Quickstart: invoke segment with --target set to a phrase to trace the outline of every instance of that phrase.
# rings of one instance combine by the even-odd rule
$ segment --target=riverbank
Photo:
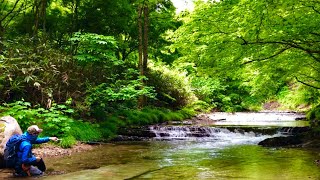
[[[40,146],[33,149],[33,153],[37,156],[44,157],[42,158],[49,157],[57,157],[66,156],[70,156],[76,153],[88,151],[93,149],[99,145],[91,145],[79,142],[71,148],[63,148],[59,146],[52,144],[49,143],[40,145]]]

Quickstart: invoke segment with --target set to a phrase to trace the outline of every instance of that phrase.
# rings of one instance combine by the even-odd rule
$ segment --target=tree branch
[[[313,5],[312,8],[316,13],[320,14],[320,11],[315,9],[315,7]]]
[[[320,87],[317,87],[310,84],[304,82],[300,80],[296,77],[295,78],[296,80],[301,83],[309,87],[311,87],[316,89],[320,89]]]
[[[243,63],[243,65],[258,61],[262,61],[270,59],[275,57],[281,54],[287,50],[291,48],[292,47],[288,47],[281,49],[281,50],[274,54],[268,57],[258,59],[254,59]]]
[[[7,26],[8,26],[15,16],[16,16],[22,11],[28,9],[26,8],[33,6],[31,5],[27,6],[23,6],[26,4],[22,3],[17,11],[11,13],[13,14],[10,19],[6,22],[7,23],[3,25],[5,29]]]
[[[293,48],[301,50],[308,54],[311,58],[312,57],[315,61],[320,62],[320,58],[315,56],[316,54],[320,55],[320,50],[316,50],[303,47],[304,46],[299,45],[299,43],[292,41],[265,41],[249,42],[244,39],[241,36],[240,38],[245,42],[241,44],[243,45],[254,44],[262,44],[260,45],[269,44],[279,44],[289,46]]]
[[[304,74],[300,73],[300,75],[306,77],[304,78],[310,79],[316,82],[320,82],[320,80],[319,80],[316,78],[309,75]]]
[[[20,0],[16,0],[16,1],[12,9],[3,17],[0,21],[1,22],[5,19],[12,13],[13,13],[13,12],[17,5]]]

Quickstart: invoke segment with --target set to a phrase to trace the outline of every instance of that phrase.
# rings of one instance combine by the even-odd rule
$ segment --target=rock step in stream
[[[237,127],[233,126],[227,127],[228,126],[218,127],[194,126],[162,126],[158,125],[156,126],[146,126],[138,127],[127,129],[121,129],[119,132],[120,135],[113,139],[115,141],[130,141],[155,139],[159,139],[163,138],[167,139],[172,138],[172,139],[193,137],[191,138],[215,137],[222,133],[227,134],[233,133],[242,134],[251,134],[252,136],[267,135],[272,135],[276,134],[283,135],[294,135],[305,132],[309,131],[311,129],[308,127],[243,127],[245,126]]]

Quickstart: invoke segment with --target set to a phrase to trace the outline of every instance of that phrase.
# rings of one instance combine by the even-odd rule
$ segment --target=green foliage
[[[314,1],[304,2],[296,0],[290,1],[281,0],[276,2],[272,1],[260,1],[241,0],[237,1],[197,1],[195,11],[189,15],[182,17],[185,23],[170,37],[175,43],[169,48],[178,50],[182,55],[174,64],[190,63],[196,68],[195,76],[205,75],[210,78],[204,81],[211,82],[211,78],[220,83],[221,89],[227,90],[212,96],[217,98],[213,99],[219,109],[229,111],[240,110],[244,108],[251,109],[249,102],[256,108],[266,100],[273,98],[277,95],[281,98],[280,92],[295,79],[315,88],[319,88],[319,70],[318,66],[319,58],[319,20],[320,15],[318,11],[319,4]],[[210,88],[202,88],[195,92],[201,97]],[[199,98],[207,102],[204,98]],[[204,83],[205,87],[208,83]]]
[[[210,105],[211,107],[216,108],[220,110],[229,112],[240,111],[244,109],[245,107],[243,103],[245,101],[243,96],[248,94],[245,88],[240,85],[238,80],[229,80],[228,83],[224,82],[224,79],[206,77],[202,76],[198,77],[193,75],[192,80],[192,86],[195,93],[199,100],[204,101]]]
[[[192,80],[192,86],[196,96],[201,100],[211,104],[215,103],[214,102],[214,97],[218,95],[219,94],[223,94],[223,90],[224,92],[226,88],[226,86],[221,85],[220,81],[217,79],[207,78],[200,76],[202,77],[193,77]]]
[[[100,127],[99,129],[103,138],[106,139],[110,138],[116,135],[117,132],[119,127],[121,127],[125,126],[125,122],[123,120],[124,117],[120,117],[115,115],[110,115],[112,116],[108,116],[104,117],[104,121],[103,121],[99,123]]]
[[[115,39],[111,36],[107,36],[90,33],[87,33],[83,34],[79,32],[74,34],[74,37],[70,39],[73,43],[77,45],[77,51],[75,57],[75,58],[80,64],[84,64],[85,65],[89,63],[108,64],[110,67],[110,63],[113,63],[115,66],[123,61],[117,61],[116,57],[115,56],[115,50],[117,47]]]
[[[65,101],[69,98],[68,94],[72,94],[75,95],[74,91],[76,91],[73,87],[77,87],[77,92],[82,89],[81,86],[83,84],[78,82],[75,77],[81,79],[81,75],[77,74],[77,67],[70,68],[68,64],[71,60],[69,56],[64,54],[62,51],[52,48],[52,44],[48,43],[41,44],[34,46],[33,43],[33,39],[26,37],[20,37],[11,41],[6,41],[5,44],[4,58],[0,66],[0,98],[6,102],[10,102],[17,101],[23,98],[27,101],[36,104],[48,105],[48,100],[57,100],[56,102],[60,103]]]
[[[76,141],[75,137],[71,136],[66,136],[68,137],[64,137],[59,143],[59,145],[63,148],[70,148],[78,142]]]
[[[31,103],[22,101],[18,101],[8,104],[3,104],[0,109],[0,115],[2,116],[9,115],[15,118],[18,122],[22,130],[26,130],[28,126],[36,124],[44,129],[44,135],[53,136],[62,136],[67,133],[71,129],[71,125],[74,120],[68,116],[73,113],[73,109],[69,109],[64,105],[58,105],[54,104],[50,109],[38,108],[32,108]]]
[[[306,117],[310,122],[311,127],[320,127],[320,105],[318,105],[314,107],[308,112]]]
[[[191,86],[190,81],[187,76],[186,72],[180,71],[177,69],[169,67],[163,64],[150,64],[150,71],[148,75],[149,79],[147,82],[149,86],[154,86],[157,93],[157,99],[154,103],[160,106],[168,108],[180,108],[196,100],[196,97],[193,92]]]
[[[316,89],[304,86],[304,85],[295,84],[294,86],[289,87],[285,88],[279,93],[278,98],[280,103],[285,105],[284,106],[283,108],[292,109],[297,109],[301,111],[305,111],[313,104],[317,104],[318,101],[319,103],[319,93]]]
[[[89,142],[90,141],[98,141],[102,139],[102,136],[100,131],[99,130],[99,126],[96,124],[92,124],[88,122],[80,121],[74,121],[71,125],[72,128],[69,130],[67,134],[75,138],[76,140],[81,141]]]
[[[215,106],[213,106],[204,101],[199,100],[192,103],[193,104],[188,104],[188,106],[186,106],[186,108],[191,109],[196,113],[197,112],[208,112],[213,109],[217,107]]]
[[[118,80],[113,84],[109,84],[103,83],[93,88],[88,91],[88,97],[86,98],[86,102],[93,112],[96,117],[100,117],[105,115],[105,113],[126,108],[135,108],[137,105],[138,98],[143,95],[149,98],[154,98],[155,94],[152,88],[146,86],[142,89],[139,87],[142,87],[142,80],[138,79],[139,80]]]
[[[119,118],[120,117],[124,117],[123,121],[124,121],[126,126],[135,126],[153,124],[166,122],[176,120],[174,121],[179,121],[190,118],[196,115],[196,111],[194,109],[190,108],[184,108],[180,110],[176,111],[172,111],[168,109],[164,109],[152,108],[147,107],[141,110],[125,110],[118,113]]]

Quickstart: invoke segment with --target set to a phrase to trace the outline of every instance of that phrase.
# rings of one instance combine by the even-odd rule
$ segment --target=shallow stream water
[[[317,159],[320,159],[319,149],[279,148],[267,148],[256,145],[261,141],[269,137],[282,136],[278,133],[271,135],[265,135],[252,132],[232,132],[224,128],[214,129],[212,136],[208,137],[187,137],[186,133],[176,132],[182,128],[170,128],[170,133],[171,139],[158,137],[153,138],[149,141],[137,142],[119,142],[111,144],[100,145],[92,151],[76,154],[69,157],[46,159],[49,171],[64,171],[68,174],[44,177],[40,179],[50,180],[73,179],[110,179],[114,180],[129,179],[136,180],[140,179],[165,180],[177,180],[238,179],[251,180],[249,179],[266,180],[289,180],[320,179],[320,167],[313,162]]]
[[[227,145],[219,146],[213,142],[181,141],[154,141],[150,142],[132,142],[103,145],[89,152],[74,155],[70,157],[53,159],[46,159],[49,170],[72,172],[63,175],[43,177],[43,179],[53,180],[70,179],[128,179],[153,179],[157,180],[168,179],[177,180],[190,179],[267,179],[265,180],[284,179],[320,179],[320,168],[313,162],[320,157],[319,150],[304,149],[266,148],[253,144],[245,144]]]

